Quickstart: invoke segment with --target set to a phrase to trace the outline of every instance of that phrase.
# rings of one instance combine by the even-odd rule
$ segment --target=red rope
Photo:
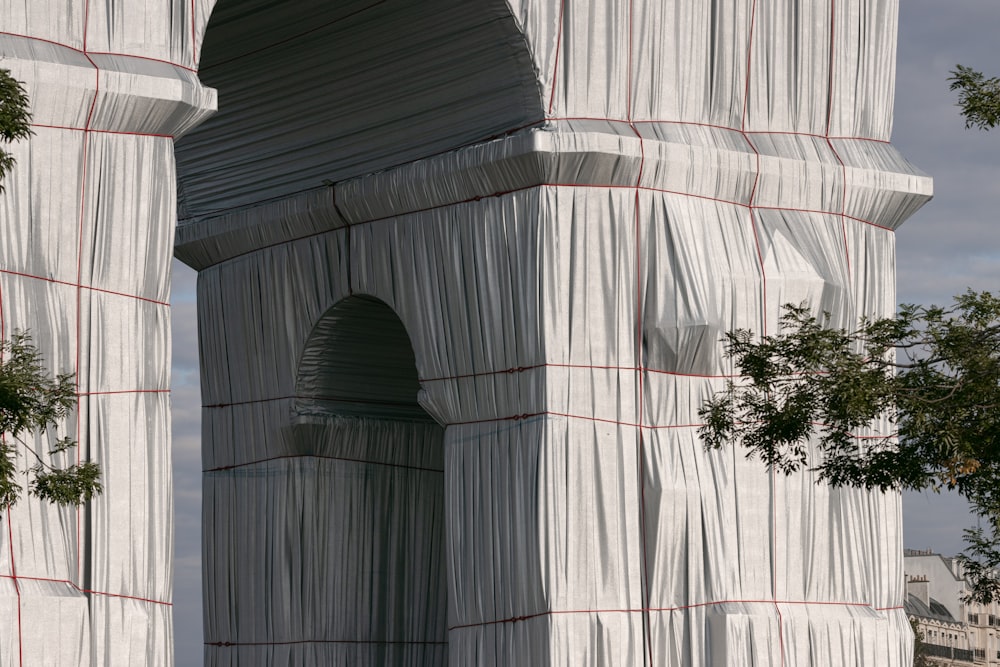
[[[645,442],[643,432],[644,404],[644,386],[643,325],[642,307],[643,297],[642,286],[643,282],[641,258],[641,205],[640,194],[645,163],[644,138],[633,123],[632,92],[634,38],[634,1],[629,0],[629,23],[626,114],[628,118],[628,125],[639,141],[640,153],[640,163],[634,187],[634,226],[636,298],[635,346],[636,378],[638,398],[637,427],[637,481],[640,494],[640,530],[642,553],[642,565],[641,581],[644,606],[649,608],[652,594],[651,587],[646,524],[645,473]],[[654,665],[652,630],[650,614],[644,612],[645,645],[650,667]]]
[[[421,383],[459,380],[496,375],[515,374],[541,369],[550,368],[594,370],[606,370],[628,372],[642,372],[672,376],[705,379],[729,379],[742,377],[736,374],[709,375],[656,369],[640,365],[636,366],[591,365],[579,364],[555,363],[540,363],[527,366],[522,366],[499,370],[466,373],[450,376],[444,376],[420,379]]]
[[[220,472],[278,461],[305,458],[321,460],[328,460],[371,465],[417,471],[443,474],[445,470],[441,469],[378,461],[353,458],[322,455],[304,454],[297,454],[293,455],[283,455],[224,466],[220,466],[203,470],[203,473]]]
[[[77,127],[32,123],[30,127],[38,128],[95,133],[117,135],[136,136],[171,139],[176,138],[172,135],[127,131],[119,131],[88,128],[79,128]]]
[[[100,92],[100,69],[87,53],[87,37],[89,30],[89,8],[90,0],[86,0],[83,28],[83,54],[94,69],[95,81],[94,93],[85,123],[82,144],[82,158],[80,204],[78,228],[78,242],[76,286],[76,323],[75,327],[76,343],[76,355],[74,373],[77,397],[77,426],[76,439],[80,444],[82,429],[82,402],[80,398],[80,380],[82,309],[82,264],[87,188],[91,122]],[[76,510],[77,524],[77,577],[83,579],[82,564],[82,508],[78,506]],[[78,466],[82,461],[82,446],[78,445],[76,449]]]
[[[13,546],[13,540],[10,508],[6,509],[7,520],[10,564],[11,575],[8,577],[4,574],[4,578],[9,578],[13,579],[16,594],[17,614],[18,646],[19,665],[23,666],[23,646],[22,629],[21,606],[21,596],[15,564],[15,558]]]
[[[561,0],[560,3],[558,19],[557,36],[554,61],[551,80],[551,85],[550,98],[548,108],[548,114],[552,113],[556,91],[558,68],[561,52],[562,39],[564,28],[564,18],[565,0]]]
[[[86,594],[126,599],[166,606],[173,606],[173,603],[145,597],[113,593],[88,589],[83,589],[71,580],[28,576],[18,576],[0,575],[0,579],[13,579],[16,587],[18,580],[29,581],[33,581],[66,584],[81,593]]]
[[[580,415],[550,411],[542,411],[531,413],[527,413],[460,422],[450,422],[445,426],[454,426],[480,424],[507,421],[518,421],[545,416],[554,416],[591,421],[652,430],[660,430],[682,428],[701,428],[704,423],[654,425],[615,420],[586,415]],[[288,395],[282,396],[202,405],[203,409],[217,409],[292,400],[304,399],[377,405],[384,406],[387,402],[344,399],[346,398]],[[897,437],[896,433],[884,435],[862,435],[854,433],[844,433],[849,436],[859,440],[881,440]],[[827,425],[814,421],[813,426],[823,427]],[[640,373],[642,369],[632,369]],[[400,402],[389,405],[402,405]]]
[[[856,608],[868,608],[878,612],[899,610],[903,607],[874,607],[868,603],[858,602],[790,600],[762,599],[727,599],[672,607],[636,608],[600,608],[573,610],[554,610],[539,612],[533,614],[452,626],[448,628],[448,632],[493,625],[522,622],[544,617],[562,615],[620,613],[624,614],[647,613],[669,613],[729,604],[753,604],[813,606],[834,606]]]
[[[192,68],[197,69],[198,63],[198,54],[196,32],[196,0],[191,0],[190,4],[191,10],[191,32]]]
[[[85,0],[85,10],[83,24],[82,51],[81,51],[86,57],[87,49],[87,44],[89,29],[89,10],[90,0]]]
[[[746,70],[743,107],[741,119],[741,134],[755,155],[756,161],[755,175],[748,205],[748,213],[761,273],[762,323],[762,334],[767,336],[767,276],[754,209],[754,204],[761,174],[761,155],[747,132],[747,124],[749,113],[753,55],[753,40],[755,31],[757,14],[757,0],[753,0],[750,11],[750,21],[746,62]],[[777,508],[775,471],[773,466],[770,471],[771,492],[770,496],[771,508],[771,574],[772,596],[778,619],[778,639],[782,667],[785,665],[785,651],[783,633],[783,619],[777,601]]]
[[[848,280],[850,280],[852,272],[849,246],[846,228],[847,189],[847,168],[830,137],[834,104],[835,58],[835,46],[836,0],[831,0],[830,53],[829,83],[828,94],[828,109],[826,131],[826,142],[841,167],[842,175],[842,196],[840,217],[845,253]]]
[[[84,290],[132,299],[170,308],[170,303],[148,298],[132,294],[110,290],[68,281],[11,270],[0,269],[0,274],[4,274],[19,277],[37,280],[53,284],[61,285],[75,288],[79,290]]]
[[[462,200],[420,208],[352,223],[350,227],[355,227],[442,209],[522,192],[542,187],[590,188],[601,189],[636,189],[635,185],[555,183],[540,183],[481,195],[475,195]],[[336,228],[306,234],[293,238],[264,245],[254,249],[232,255],[226,261],[250,255],[296,242],[341,232],[345,228]],[[727,204],[750,209],[746,203],[640,185],[639,190],[684,196]],[[835,216],[840,214],[833,211],[822,211],[784,207],[768,207],[753,205],[756,209],[826,214]],[[863,224],[894,233],[894,230],[860,218],[844,216]],[[205,215],[221,215],[224,210]]]
[[[130,58],[162,63],[192,72],[197,72],[194,68],[171,61],[154,57],[132,54],[86,50],[86,46],[81,49],[65,43],[49,39],[24,34],[5,31],[0,31],[0,35],[15,37],[32,40],[57,46],[73,51],[82,55],[105,56],[112,56]]]
[[[808,137],[820,139],[832,139],[866,141],[891,145],[891,141],[861,136],[829,136],[825,134],[784,130],[768,130],[756,129],[746,130],[742,128],[704,122],[673,119],[659,119],[633,120],[604,117],[574,116],[566,116],[564,117],[547,117],[544,122],[575,121],[590,121],[627,124],[632,123],[637,124],[688,125],[728,131],[743,134],[779,135]],[[520,130],[538,124],[538,122],[516,128]]]

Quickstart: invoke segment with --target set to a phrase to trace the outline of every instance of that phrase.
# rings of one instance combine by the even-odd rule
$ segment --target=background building
[[[905,607],[907,615],[917,622],[923,633],[928,655],[936,662],[948,665],[965,665],[970,664],[996,666],[1000,665],[1000,602],[989,605],[969,604],[963,600],[967,587],[958,561],[929,551],[906,549],[904,559],[907,582],[907,601]]]

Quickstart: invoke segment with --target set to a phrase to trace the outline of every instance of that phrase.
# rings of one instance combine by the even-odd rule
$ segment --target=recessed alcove
[[[302,580],[299,600],[271,613],[307,614],[304,625],[326,628],[316,642],[326,647],[328,660],[341,660],[349,648],[351,665],[443,665],[447,663],[447,595],[444,554],[445,528],[443,457],[444,430],[416,403],[419,384],[412,345],[401,321],[385,303],[368,296],[354,296],[337,303],[318,320],[301,354],[291,432],[301,475],[315,479],[302,487],[314,489],[317,497],[301,499],[304,517],[301,539],[285,560],[312,564],[301,571],[314,573],[311,581]],[[310,500],[333,505],[319,512],[309,508]]]

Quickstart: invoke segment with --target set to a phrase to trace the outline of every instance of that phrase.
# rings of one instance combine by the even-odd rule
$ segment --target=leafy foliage
[[[910,623],[914,637],[914,653],[912,667],[934,667],[928,656],[928,651],[925,642],[925,636],[915,619],[910,618]]]
[[[56,464],[53,457],[76,447],[77,443],[69,436],[57,439],[46,457],[32,448],[22,436],[28,433],[55,431],[60,421],[77,405],[73,374],[48,375],[40,354],[27,333],[15,332],[9,341],[0,341],[0,431],[5,438],[0,444],[0,509],[6,509],[17,503],[23,488],[17,481],[17,449],[5,439],[16,439],[34,458],[34,464],[23,473],[29,478],[29,493],[44,500],[65,505],[79,505],[102,492],[100,468],[92,462],[61,466]]]
[[[39,352],[26,332],[15,332],[9,341],[0,341],[0,510],[8,509],[18,501],[24,488],[18,482],[17,449],[9,440],[18,441],[34,458],[34,464],[22,473],[28,477],[29,493],[44,500],[64,505],[81,504],[102,492],[100,469],[94,462],[86,462],[64,466],[54,463],[59,455],[76,447],[77,443],[70,437],[59,438],[45,457],[30,446],[22,436],[31,433],[55,431],[59,422],[73,410],[77,401],[73,374],[48,375]],[[25,89],[7,70],[0,69],[0,142],[11,142],[31,136],[29,102]],[[0,181],[13,166],[14,157],[0,148]]]
[[[829,316],[813,317],[805,306],[786,305],[779,334],[756,339],[748,330],[731,331],[725,338],[726,354],[734,359],[742,379],[733,381],[701,407],[701,436],[709,449],[735,442],[747,447],[747,457],[757,457],[785,474],[806,468],[816,471],[819,481],[869,489],[957,489],[987,526],[966,532],[967,551],[962,557],[972,589],[970,598],[984,603],[1000,597],[1000,582],[995,575],[1000,565],[1000,296],[969,291],[948,308],[902,305],[896,318],[862,320],[854,331],[828,328]],[[859,432],[882,425],[883,431],[870,438],[858,438]]]
[[[21,83],[14,79],[8,70],[0,69],[0,142],[11,142],[26,138],[32,134],[30,124],[31,118],[27,95]],[[13,166],[14,160],[12,155],[0,148],[0,180]],[[0,192],[4,191],[1,181],[0,183]]]
[[[951,91],[959,91],[959,99],[958,104],[965,119],[966,128],[975,127],[983,130],[995,127],[1000,123],[1000,78],[994,77],[987,78],[982,73],[958,64],[949,77]]]

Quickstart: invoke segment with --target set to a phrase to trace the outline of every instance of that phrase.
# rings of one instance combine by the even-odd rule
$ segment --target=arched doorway
[[[396,324],[397,344],[411,347],[394,314],[376,301],[357,296],[316,317],[359,281],[349,254],[361,244],[352,225],[371,216],[367,206],[352,206],[353,179],[479,142],[540,121],[544,117],[537,72],[522,30],[506,0],[302,0],[217,0],[207,27],[198,69],[200,81],[218,91],[218,113],[176,144],[179,205],[176,256],[199,270],[200,323],[204,331],[228,331],[206,354],[204,538],[206,664],[386,664],[433,665],[446,663],[442,431],[414,402],[418,385],[411,352],[405,381],[392,368],[383,355],[395,342],[373,348],[362,345],[383,332],[379,311]],[[271,252],[284,253],[289,241],[310,239],[342,249],[263,268]],[[436,195],[432,181],[418,180],[379,195],[386,203]],[[214,374],[207,367],[232,359],[239,369]],[[328,363],[332,358],[357,362],[350,370]],[[341,336],[357,322],[361,338]],[[238,325],[244,305],[255,311]],[[370,288],[398,308],[401,302]],[[268,302],[264,312],[249,304]]]
[[[387,665],[443,665],[447,663],[447,596],[444,553],[443,429],[416,403],[419,386],[413,350],[402,322],[386,304],[370,296],[352,296],[338,303],[319,319],[304,348],[299,365],[292,431],[295,450],[310,463],[303,473],[321,476],[317,488],[323,501],[333,505],[325,520],[303,525],[302,544],[288,546],[302,551],[302,559],[324,564],[315,581],[302,581],[300,601],[290,600],[288,613],[315,616],[301,621],[319,632],[311,649],[318,664]]]

